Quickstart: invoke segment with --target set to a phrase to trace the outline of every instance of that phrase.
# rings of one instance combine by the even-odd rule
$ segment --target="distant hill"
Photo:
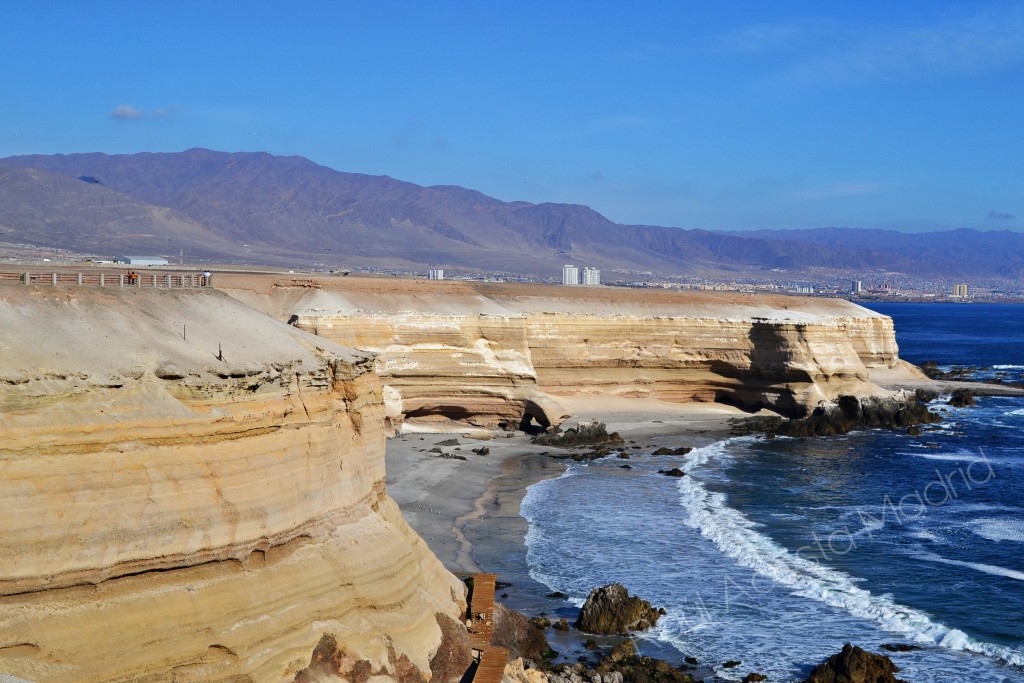
[[[903,271],[913,274],[941,276],[976,275],[1014,279],[1024,279],[1024,234],[1007,230],[993,231],[980,231],[969,229],[922,233],[903,233],[895,231],[840,228],[839,227],[799,230],[762,230],[742,232],[738,235],[773,241],[780,240],[810,245],[823,245],[846,250],[860,249],[867,245],[883,250],[901,259]]]
[[[777,269],[880,269],[932,275],[988,274],[984,253],[950,256],[937,248],[925,255],[919,249],[929,239],[901,240],[881,231],[851,231],[860,237],[816,231],[730,233],[616,224],[586,206],[550,203],[504,202],[456,185],[425,187],[387,177],[340,172],[299,157],[278,157],[263,153],[229,153],[194,149],[179,153],[36,155],[0,159],[0,228],[8,239],[108,253],[131,250],[174,255],[182,248],[192,256],[295,265],[321,263],[351,267],[362,265],[421,269],[437,264],[448,268],[557,275],[563,263],[680,274],[739,273]],[[1008,258],[1002,272],[1016,278]]]

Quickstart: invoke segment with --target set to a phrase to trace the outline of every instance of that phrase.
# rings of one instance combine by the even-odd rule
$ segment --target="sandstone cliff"
[[[288,681],[309,665],[318,644],[335,642],[334,674],[356,665],[376,675],[406,680],[430,676],[432,660],[442,646],[442,628],[461,616],[463,590],[403,520],[384,488],[384,405],[372,358],[274,321],[216,291],[56,289],[0,287],[0,628],[0,671],[32,681]]]
[[[804,416],[819,403],[844,395],[879,395],[888,393],[871,381],[872,372],[912,376],[914,371],[899,359],[891,319],[845,301],[782,296],[641,291],[606,288],[573,288],[352,278],[282,279],[255,302],[253,293],[239,286],[232,293],[263,307],[276,300],[275,315],[328,339],[379,354],[376,367],[384,382],[389,416],[394,423],[445,418],[489,426],[535,420],[543,425],[559,422],[565,416],[556,403],[560,395],[587,394],[656,398],[668,401],[721,401],[754,410],[765,407],[790,417]]]

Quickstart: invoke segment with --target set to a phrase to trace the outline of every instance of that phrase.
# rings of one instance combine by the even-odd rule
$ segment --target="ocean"
[[[572,465],[560,476],[531,485],[522,502],[527,548],[523,572],[545,589],[566,594],[565,606],[580,605],[591,588],[617,580],[669,613],[638,642],[641,652],[677,661],[688,655],[712,666],[720,677],[734,681],[755,670],[775,681],[802,680],[811,667],[849,642],[888,654],[901,669],[899,677],[912,682],[1024,682],[1024,399],[982,396],[974,408],[950,408],[941,397],[931,406],[946,418],[915,435],[872,429],[839,437],[808,439],[740,437],[701,446],[685,456],[634,455],[627,470],[614,458]],[[902,358],[917,363],[935,359],[942,367],[978,366],[977,375],[1021,381],[1024,366],[1024,306],[975,304],[890,304],[871,307],[893,318]],[[656,473],[678,465],[688,474],[678,480]],[[734,669],[721,666],[728,660],[741,660]]]

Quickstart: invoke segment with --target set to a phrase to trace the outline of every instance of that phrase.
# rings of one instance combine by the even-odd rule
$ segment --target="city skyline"
[[[835,226],[907,230],[1022,229],[1024,140],[1013,134],[1024,94],[1018,86],[1024,64],[1024,7],[1011,3],[862,3],[855,8],[798,2],[769,7],[749,1],[697,8],[671,3],[627,6],[471,3],[364,5],[247,3],[152,5],[48,3],[12,5],[0,27],[5,76],[0,82],[0,156],[35,153],[178,151],[192,147],[302,155],[337,170],[386,175],[424,185],[457,184],[502,199],[587,204],[616,222],[714,229],[805,228]]]

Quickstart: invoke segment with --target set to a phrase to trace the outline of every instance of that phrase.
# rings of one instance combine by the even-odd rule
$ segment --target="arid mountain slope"
[[[263,153],[228,153],[194,149],[179,153],[35,155],[6,158],[6,164],[38,169],[112,190],[148,205],[164,207],[211,234],[209,244],[188,241],[192,254],[224,253],[220,243],[231,244],[231,259],[251,262],[394,266],[421,270],[433,264],[477,271],[501,271],[556,275],[565,261],[612,269],[695,274],[709,272],[761,272],[779,267],[797,272],[808,268],[873,269],[935,273],[939,267],[929,267],[907,249],[894,249],[884,240],[838,243],[800,241],[781,234],[747,235],[615,223],[586,206],[550,203],[505,202],[456,186],[424,187],[386,177],[339,172],[300,157],[278,157]],[[40,236],[48,222],[46,212],[21,211],[12,225],[21,233]],[[170,229],[163,238],[138,244],[162,254],[187,236]],[[940,262],[949,272],[982,272],[985,264],[976,258]],[[41,197],[32,204],[88,202],[96,201],[79,193],[67,197],[65,187],[54,187],[57,198]],[[108,248],[108,242],[83,235],[75,244],[89,244],[94,249]],[[16,191],[0,184],[0,205],[3,193]]]

